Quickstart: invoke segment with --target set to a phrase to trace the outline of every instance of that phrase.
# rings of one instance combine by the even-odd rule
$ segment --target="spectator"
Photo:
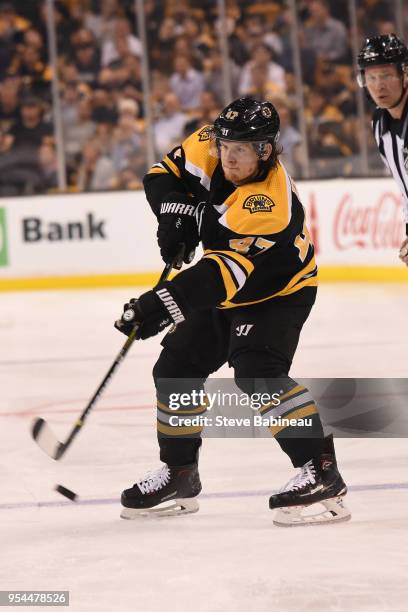
[[[50,98],[50,88],[51,72],[50,67],[45,64],[41,61],[41,49],[38,45],[26,44],[24,43],[18,47],[18,51],[14,57],[8,69],[8,75],[13,76],[20,77],[24,90],[44,99]]]
[[[114,99],[110,91],[107,87],[102,87],[100,84],[97,89],[94,91],[92,99],[93,103],[93,108],[92,119],[97,123],[107,123],[113,125],[117,123],[118,114]]]
[[[113,164],[116,171],[120,171],[127,167],[132,154],[141,152],[143,145],[143,140],[139,129],[136,122],[138,111],[138,105],[133,99],[123,99],[119,101],[118,107],[119,115],[117,128],[114,131],[113,137],[112,158]]]
[[[321,158],[323,161],[327,158],[335,158],[349,156],[352,154],[350,147],[343,141],[341,133],[341,128],[338,123],[328,122],[319,126],[316,140],[310,144],[309,151],[312,158]]]
[[[0,128],[5,131],[9,130],[17,123],[19,116],[19,79],[13,78],[6,78],[0,85]]]
[[[76,68],[79,79],[83,82],[92,86],[96,84],[101,65],[100,58],[100,53],[96,45],[96,42],[91,31],[84,28],[81,28],[72,35],[72,46],[73,50],[72,61]]]
[[[198,71],[193,68],[187,58],[181,56],[174,59],[174,71],[170,78],[170,87],[179,100],[183,110],[187,110],[196,109],[199,105],[200,96],[204,88],[204,78],[203,73]]]
[[[99,82],[112,90],[120,90],[123,94],[123,88],[130,84],[134,88],[133,97],[139,101],[142,100],[141,63],[140,59],[130,53],[128,40],[125,38],[118,41],[117,47],[118,55],[117,59],[111,62],[108,67],[104,68],[101,72],[99,78]]]
[[[157,69],[164,73],[168,71],[172,61],[174,45],[177,37],[177,33],[175,20],[170,17],[166,17],[162,22],[158,32],[158,44],[151,49],[150,51],[153,64]]]
[[[280,132],[279,143],[282,148],[282,153],[281,158],[287,170],[291,176],[301,176],[302,149],[301,145],[302,141],[301,133],[293,126],[291,115],[290,104],[289,99],[283,94],[271,97],[271,101],[274,105],[280,117]]]
[[[85,144],[82,151],[82,159],[78,171],[76,182],[76,186],[79,191],[88,191],[105,190],[110,189],[113,183],[115,175],[114,167],[112,162],[105,154],[104,156],[99,143],[95,138]]]
[[[318,127],[321,123],[330,122],[341,122],[344,118],[338,108],[328,103],[324,95],[318,90],[311,89],[306,96],[306,107],[304,111],[307,124],[312,130]]]
[[[190,48],[192,53],[193,61],[197,63],[201,67],[203,59],[207,56],[210,49],[214,47],[215,43],[210,31],[209,24],[204,21],[200,22],[189,15],[182,21],[183,33],[183,37]]]
[[[10,150],[13,142],[13,137],[0,127],[0,153],[2,156]]]
[[[261,14],[250,14],[245,20],[243,25],[246,35],[244,39],[245,46],[250,57],[255,47],[261,43],[266,44],[274,53],[275,57],[280,57],[283,50],[282,42],[278,33],[270,28]]]
[[[275,95],[282,92],[282,88],[276,85],[276,83],[270,79],[268,66],[255,64],[251,66],[250,75],[250,79],[251,87],[247,90],[241,92],[241,95],[249,95],[255,98],[270,100]]]
[[[39,149],[39,161],[41,177],[41,181],[37,186],[37,191],[40,193],[45,191],[46,192],[50,190],[56,189],[58,181],[57,174],[57,160],[55,148],[53,144],[49,142],[44,142]]]
[[[154,125],[154,135],[156,152],[159,157],[163,157],[169,150],[173,148],[173,144],[177,144],[184,134],[184,130],[187,119],[186,114],[180,111],[180,103],[176,95],[170,92],[164,96],[161,115],[156,121]]]
[[[204,91],[201,95],[199,108],[197,113],[192,120],[187,123],[185,127],[185,137],[199,128],[206,125],[211,125],[220,113],[220,108],[213,93],[209,91]]]
[[[21,104],[21,116],[18,121],[13,127],[10,132],[13,137],[13,149],[17,149],[21,148],[30,149],[37,151],[43,142],[45,138],[52,135],[52,127],[43,120],[44,110],[43,102],[35,97],[31,96],[24,99]]]
[[[92,119],[92,106],[90,98],[86,97],[81,97],[76,104],[74,120],[69,123],[69,126],[65,121],[64,139],[65,151],[67,155],[67,159],[71,161],[79,155],[85,143],[93,137],[96,127],[94,122]]]
[[[118,44],[120,47],[124,40],[127,42],[127,46],[130,54],[141,57],[142,53],[142,46],[140,40],[135,36],[131,32],[129,21],[123,17],[115,20],[112,40],[109,40],[102,45],[102,65],[107,66],[116,60],[120,58],[120,54],[118,50]]]
[[[123,16],[123,11],[118,0],[101,0],[100,5],[100,13],[92,12],[87,12],[84,19],[85,27],[90,30],[91,30],[99,45],[101,45],[113,39],[114,32],[115,20]]]
[[[306,48],[312,48],[319,59],[333,61],[341,63],[347,61],[348,48],[347,35],[347,30],[342,22],[331,17],[329,6],[326,0],[312,0],[309,5],[310,19],[307,23],[304,29],[304,39]]]
[[[253,75],[254,66],[263,72],[264,78],[272,84],[276,90],[284,91],[286,87],[285,76],[285,72],[283,68],[272,59],[273,53],[267,44],[261,43],[254,48],[250,61],[245,64],[241,73],[239,85],[239,95],[245,95],[254,90]]]
[[[219,106],[224,106],[226,93],[224,87],[224,81],[222,61],[222,57],[218,49],[214,48],[210,52],[208,56],[204,61],[203,67],[205,82],[205,90],[213,94]],[[232,98],[236,98],[238,93],[238,84],[241,71],[237,64],[231,59],[229,61],[229,70],[231,82],[231,94]]]

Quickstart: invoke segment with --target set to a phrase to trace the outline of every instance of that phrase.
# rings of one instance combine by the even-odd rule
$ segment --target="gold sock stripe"
[[[184,436],[201,433],[203,430],[203,426],[191,426],[179,427],[166,425],[157,420],[157,431],[162,434],[166,435],[168,437],[175,437]]]
[[[308,416],[318,413],[318,408],[314,403],[309,405],[305,406],[296,410],[291,413],[288,413],[281,418],[286,420],[293,419],[301,419]],[[294,426],[289,424],[287,425],[274,426],[268,427],[274,437],[283,430]]]
[[[193,409],[186,409],[182,410],[178,409],[171,409],[160,401],[157,401],[157,408],[161,411],[165,413],[177,416],[177,414],[187,415],[192,414],[201,414],[207,411],[208,403],[202,405]]]
[[[307,389],[301,385],[297,385],[292,389],[279,397],[281,405],[283,401],[285,401],[289,398],[307,391]],[[269,408],[273,406],[275,408],[279,406],[275,406],[273,402],[264,405],[259,411],[261,415],[265,413]]]

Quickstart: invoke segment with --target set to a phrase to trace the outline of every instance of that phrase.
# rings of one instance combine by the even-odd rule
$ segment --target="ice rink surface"
[[[289,529],[275,528],[267,502],[270,492],[284,484],[294,473],[285,457],[272,439],[207,439],[201,455],[200,471],[204,487],[196,515],[134,521],[119,520],[119,493],[147,471],[158,466],[155,432],[154,393],[150,373],[160,346],[157,338],[135,345],[82,431],[62,461],[54,462],[39,450],[29,436],[29,425],[35,416],[44,416],[60,437],[64,438],[111,364],[125,338],[110,326],[120,313],[123,302],[139,293],[134,288],[128,289],[1,294],[0,319],[0,446],[1,450],[0,539],[0,590],[69,590],[71,611],[202,612],[324,612],[406,612],[408,608],[408,449],[407,439],[337,439],[337,454],[342,474],[350,488],[346,501],[354,516],[350,523]],[[408,287],[400,285],[325,285],[321,286],[318,301],[304,330],[291,373],[293,377],[406,377]],[[73,504],[52,490],[58,482],[80,494],[80,503]]]

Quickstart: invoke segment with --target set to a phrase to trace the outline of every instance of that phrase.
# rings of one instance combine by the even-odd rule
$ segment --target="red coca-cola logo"
[[[352,195],[348,193],[343,196],[336,210],[333,226],[333,238],[335,246],[340,250],[345,250],[357,247],[363,249],[371,248],[376,249],[390,248],[394,249],[399,247],[404,233],[404,228],[401,216],[401,206],[399,197],[392,193],[386,192],[381,194],[374,206],[358,206],[353,203]]]

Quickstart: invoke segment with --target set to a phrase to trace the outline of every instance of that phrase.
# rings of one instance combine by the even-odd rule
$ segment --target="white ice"
[[[293,611],[406,612],[408,608],[408,452],[406,439],[337,439],[337,454],[342,473],[351,490],[345,499],[353,514],[351,523],[290,529],[275,527],[267,504],[268,494],[294,475],[288,461],[272,439],[206,439],[200,469],[204,487],[198,514],[183,517],[135,521],[119,520],[119,493],[150,469],[158,466],[155,432],[154,394],[150,373],[159,349],[158,339],[136,344],[64,459],[55,463],[40,451],[28,436],[31,419],[42,415],[63,439],[109,367],[124,340],[111,326],[125,300],[139,293],[133,288],[126,289],[2,294],[0,314],[0,475],[0,590],[69,590],[72,611],[201,612]],[[390,285],[323,285],[315,308],[303,332],[292,370],[293,377],[406,377],[408,286]],[[80,503],[73,504],[52,490],[58,482],[80,494]]]

